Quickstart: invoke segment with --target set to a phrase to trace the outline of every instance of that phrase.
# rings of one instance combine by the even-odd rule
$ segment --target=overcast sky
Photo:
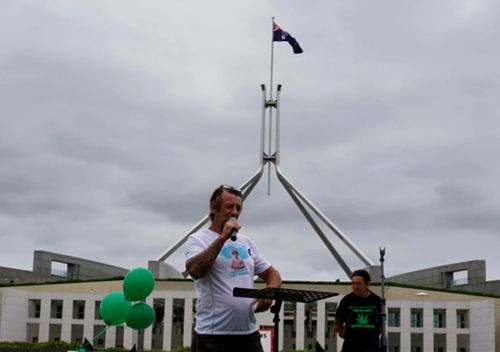
[[[33,250],[47,250],[130,268],[147,266],[147,260],[157,259],[208,212],[208,196],[219,183],[241,185],[260,167],[259,142],[262,102],[261,84],[270,85],[271,18],[297,39],[305,53],[296,56],[287,42],[274,43],[274,83],[281,83],[281,169],[288,179],[376,264],[379,260],[378,246],[386,246],[386,276],[443,264],[476,259],[486,259],[488,279],[500,279],[500,166],[498,154],[500,147],[500,4],[497,0],[289,1],[42,1],[2,0],[0,4],[0,266],[32,270]],[[271,195],[267,194],[267,166],[266,173],[245,203],[240,220],[244,234],[250,235],[286,280],[343,280],[347,278],[271,171]],[[353,270],[363,265],[330,231],[326,233]],[[185,269],[183,246],[166,261],[181,270]]]

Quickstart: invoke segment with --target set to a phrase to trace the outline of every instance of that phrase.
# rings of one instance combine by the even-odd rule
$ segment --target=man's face
[[[238,218],[241,212],[242,208],[242,201],[241,197],[233,194],[226,190],[223,190],[221,197],[221,201],[220,206],[214,203],[212,206],[212,212],[214,215],[213,222],[218,224],[220,228],[222,228],[227,219],[231,217]]]
[[[353,293],[357,296],[364,297],[366,297],[369,291],[369,283],[365,283],[363,277],[359,276],[353,276],[351,280]]]

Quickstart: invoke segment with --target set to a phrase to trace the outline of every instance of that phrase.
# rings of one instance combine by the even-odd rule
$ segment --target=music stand
[[[251,289],[235,287],[233,290],[233,296],[238,297],[242,297],[275,300],[274,304],[270,309],[274,316],[273,322],[274,322],[273,352],[278,352],[279,332],[279,314],[281,307],[283,301],[308,303],[331,297],[338,295],[339,293],[302,290],[295,289],[277,288]]]

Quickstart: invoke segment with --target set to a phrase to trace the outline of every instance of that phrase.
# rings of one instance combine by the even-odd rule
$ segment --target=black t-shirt
[[[365,298],[357,296],[353,293],[347,295],[341,300],[335,315],[335,319],[345,323],[344,342],[341,352],[374,352],[378,351],[380,316],[382,303],[381,298],[370,291],[370,294]]]

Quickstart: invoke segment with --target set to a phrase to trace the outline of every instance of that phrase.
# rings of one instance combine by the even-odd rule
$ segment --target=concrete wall
[[[34,255],[33,272],[44,275],[51,275],[52,262],[56,262],[68,264],[68,270],[72,275],[69,277],[76,279],[82,279],[105,278],[123,276],[130,270],[115,266],[94,261],[61,254],[42,251],[35,251]]]
[[[471,329],[474,329],[475,333],[470,335],[470,342],[471,346],[482,346],[482,351],[495,351],[495,323],[491,323],[495,321],[495,305],[493,301],[479,301],[475,302],[471,302],[471,308],[470,323]]]
[[[13,289],[4,291],[2,297],[2,313],[0,317],[0,341],[25,341],[26,337],[26,325],[28,314],[28,296],[27,292],[22,290]]]
[[[25,283],[50,282],[71,279],[79,279],[83,280],[90,279],[99,279],[121,277],[125,276],[129,270],[121,267],[61,254],[42,251],[34,251],[33,271],[24,270],[4,267],[0,267],[0,285],[7,285]],[[67,271],[55,274],[52,271],[52,262],[61,263],[67,265]]]
[[[457,286],[456,289],[461,290],[472,292],[482,292],[491,294],[500,295],[500,280],[496,280],[492,281],[488,281],[481,283],[470,285]]]
[[[474,260],[472,261],[462,262],[430,268],[388,277],[387,281],[392,282],[401,283],[439,288],[447,288],[460,291],[481,293],[485,293],[495,295],[500,295],[500,280],[486,281],[486,264],[484,260]],[[467,283],[463,284],[459,282],[452,282],[454,272],[459,272],[462,271],[467,271]]]
[[[387,281],[402,283],[406,283],[414,285],[420,285],[439,288],[451,288],[450,282],[453,278],[453,272],[467,271],[467,285],[476,285],[486,283],[486,262],[483,260],[474,260],[470,261],[450,264],[406,273],[389,277]]]
[[[4,267],[0,267],[0,284],[16,284],[26,282],[38,282],[47,280],[51,280],[53,278],[38,274],[31,271],[10,268]]]
[[[149,262],[148,260],[148,268],[153,274],[156,279],[164,279],[177,278],[181,279],[184,278],[182,274],[176,269],[172,266],[164,262],[150,260]]]

